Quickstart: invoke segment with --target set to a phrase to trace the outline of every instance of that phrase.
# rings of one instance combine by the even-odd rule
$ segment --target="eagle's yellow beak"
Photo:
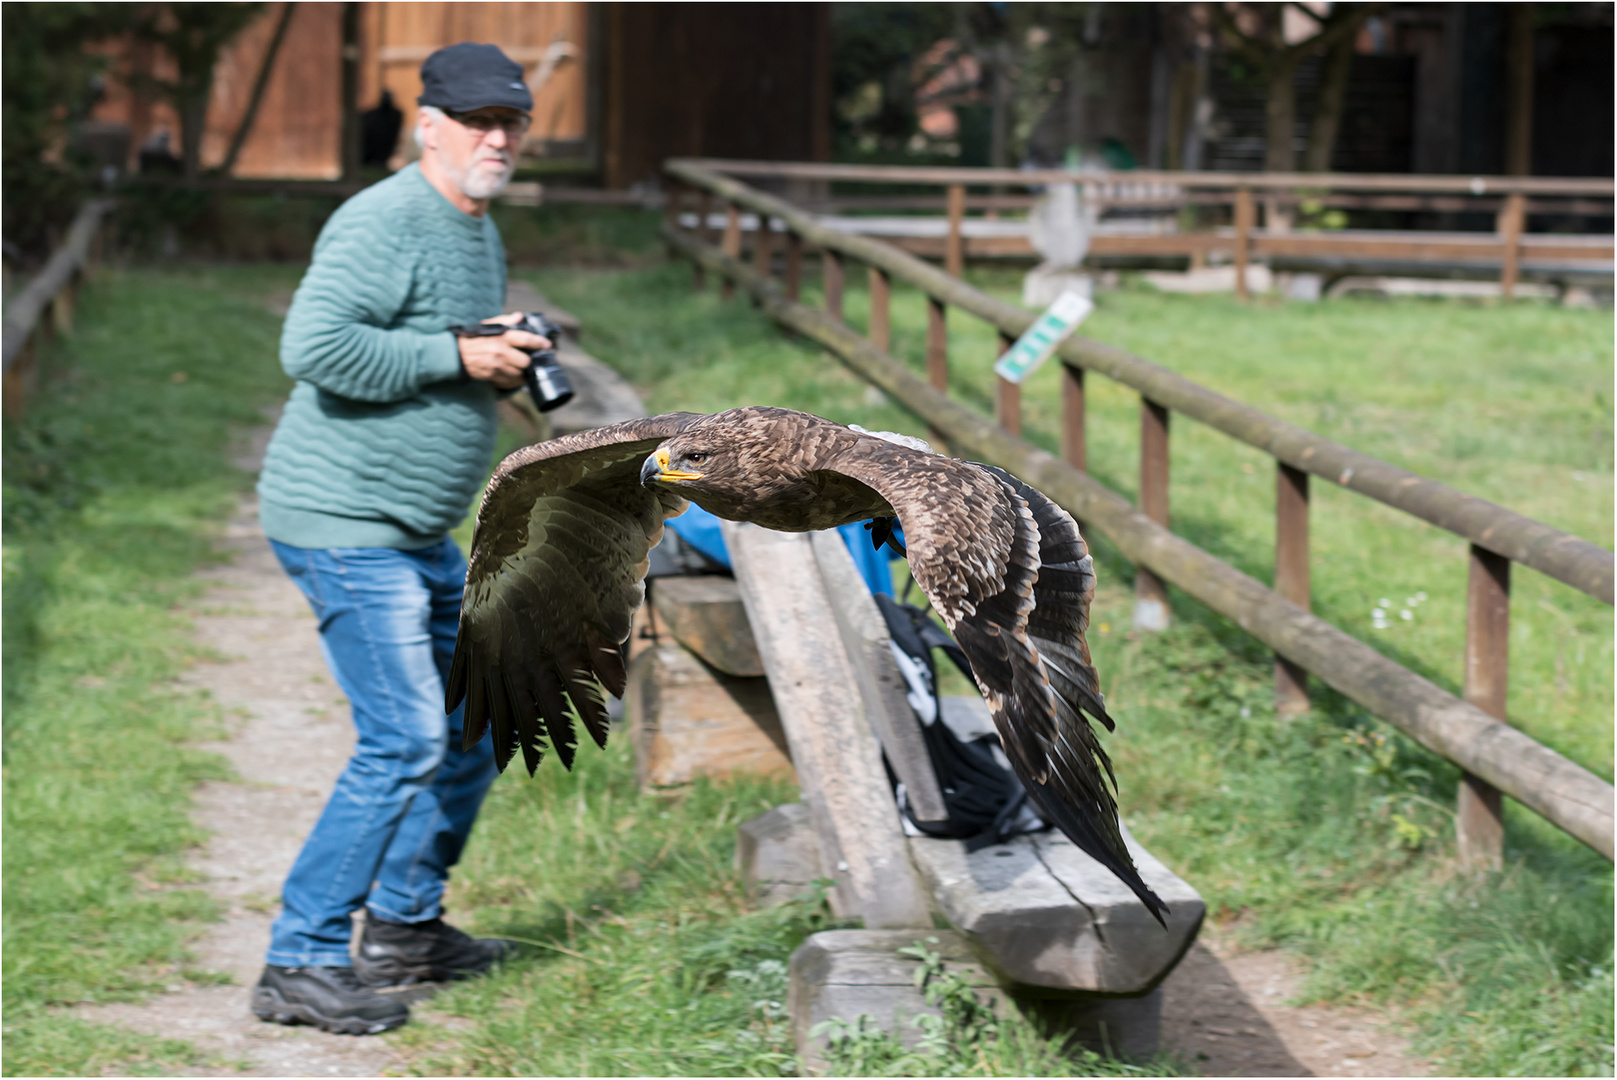
[[[669,469],[670,455],[666,449],[659,449],[646,459],[640,474],[642,485],[654,481],[676,482],[699,479],[703,473]]]

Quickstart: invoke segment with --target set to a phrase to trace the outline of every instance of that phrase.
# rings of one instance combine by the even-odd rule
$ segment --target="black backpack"
[[[923,835],[966,840],[967,851],[974,851],[1020,834],[1048,829],[1029,800],[1025,788],[1010,767],[994,733],[963,740],[943,719],[931,649],[940,648],[969,680],[971,667],[961,648],[922,609],[879,592],[873,596],[888,626],[896,657],[908,685],[910,702],[916,713],[948,816],[943,822],[916,821],[902,787],[889,764],[888,769],[904,819]]]

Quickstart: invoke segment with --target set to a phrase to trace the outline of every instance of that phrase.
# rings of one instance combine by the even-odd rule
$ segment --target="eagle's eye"
[[[693,452],[686,455],[686,460],[693,464],[699,464],[707,459],[710,455],[700,452]]]

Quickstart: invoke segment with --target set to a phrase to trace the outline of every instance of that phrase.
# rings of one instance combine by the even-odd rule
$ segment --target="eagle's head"
[[[850,434],[842,426],[805,413],[767,407],[747,407],[709,416],[659,446],[644,462],[639,479],[647,486],[671,488],[715,515],[733,520],[772,521],[789,507],[804,507],[818,500],[821,484],[816,471],[836,440]]]

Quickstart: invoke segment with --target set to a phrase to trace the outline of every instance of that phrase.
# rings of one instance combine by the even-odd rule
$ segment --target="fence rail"
[[[1613,858],[1612,785],[1504,723],[1509,562],[1519,561],[1611,604],[1613,553],[1536,521],[1369,457],[1216,394],[1155,364],[1097,342],[1075,337],[1063,345],[1062,460],[1019,439],[1019,395],[1002,385],[994,422],[947,398],[947,307],[957,306],[998,328],[1003,346],[1030,325],[1036,315],[977,291],[957,278],[888,245],[826,228],[791,204],[722,175],[703,162],[675,159],[664,170],[708,207],[716,198],[733,222],[741,208],[779,220],[787,235],[786,281],[777,286],[755,249],[756,269],[743,263],[739,228],[727,229],[723,248],[708,242],[705,214],[693,236],[678,227],[682,188],[672,193],[663,235],[672,248],[732,288],[738,283],[777,321],[826,346],[853,369],[913,411],[947,443],[1008,466],[1111,539],[1137,566],[1138,611],[1147,619],[1165,614],[1163,584],[1172,584],[1233,620],[1277,651],[1277,703],[1283,708],[1306,705],[1302,674],[1308,671],[1466,770],[1456,823],[1465,857],[1497,863],[1501,849],[1498,794],[1502,790],[1607,857]],[[1377,499],[1472,541],[1465,700],[1461,700],[1308,612],[1307,481],[1311,474]],[[1167,530],[1167,450],[1170,412],[1180,411],[1275,457],[1277,480],[1277,588],[1269,589]],[[1089,477],[1084,470],[1084,374],[1091,369],[1139,390],[1142,404],[1141,506],[1137,509]],[[917,286],[928,296],[927,380],[923,381],[886,353],[891,279]],[[839,290],[848,258],[867,264],[873,285],[870,340],[842,322]],[[819,247],[827,280],[827,312],[797,303],[804,244]]]
[[[114,204],[112,199],[94,199],[86,203],[75,217],[61,246],[53,253],[40,273],[19,293],[7,301],[0,338],[0,370],[3,374],[5,414],[14,418],[21,415],[30,379],[34,376],[34,340],[43,327],[48,332],[70,334],[78,284],[94,258],[103,220]],[[51,318],[43,324],[40,317],[49,310]]]
[[[1233,227],[1193,231],[1098,233],[1091,238],[1090,257],[1133,261],[1187,258],[1196,266],[1214,254],[1234,261],[1237,293],[1247,295],[1247,266],[1254,258],[1334,276],[1410,272],[1441,276],[1498,276],[1503,293],[1511,296],[1523,276],[1567,282],[1611,280],[1614,247],[1612,236],[1564,236],[1526,233],[1528,213],[1607,217],[1616,187],[1611,179],[1322,173],[1253,173],[1134,171],[1105,173],[942,167],[883,166],[692,159],[691,163],[730,175],[801,181],[944,186],[946,217],[940,236],[910,236],[914,219],[867,223],[867,230],[888,229],[892,242],[919,254],[942,255],[940,245],[983,256],[1034,254],[1028,237],[1019,233],[966,238],[967,187],[1032,187],[1062,183],[1079,185],[1091,206],[1165,212],[1187,206],[1228,205]],[[1337,207],[1494,213],[1495,232],[1399,232],[1377,229],[1291,231],[1291,213],[1304,202]],[[993,195],[995,209],[1010,208]]]

